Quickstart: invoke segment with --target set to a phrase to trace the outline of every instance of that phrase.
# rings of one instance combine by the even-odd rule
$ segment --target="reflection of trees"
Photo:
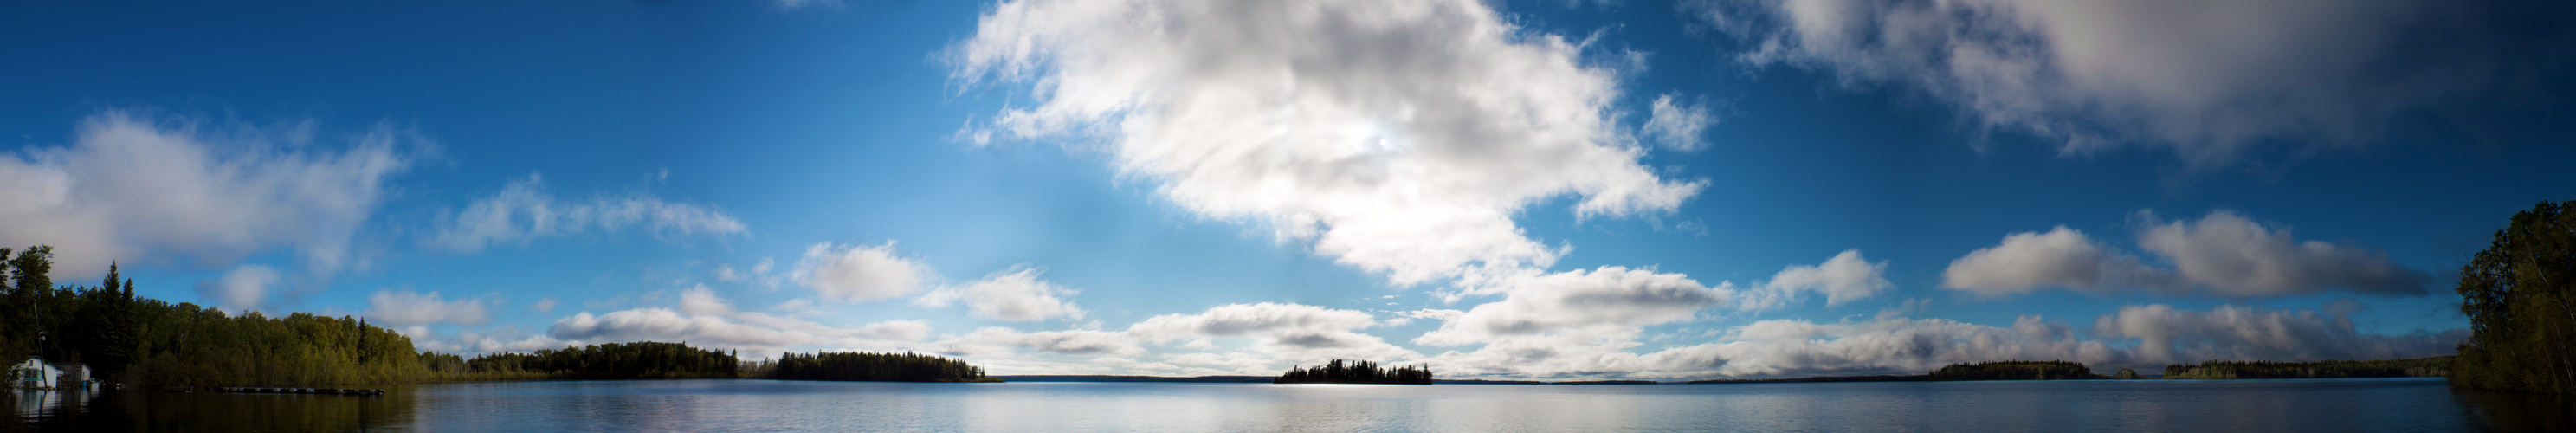
[[[2480,429],[2490,431],[2576,431],[2576,412],[2568,409],[2576,407],[2576,397],[2546,394],[2490,391],[2454,388],[2454,396],[2462,402],[2463,409],[2470,412],[2468,418],[2479,425]]]
[[[118,391],[64,396],[65,401],[21,425],[39,431],[376,431],[409,429],[416,401],[408,388],[379,397],[357,397],[314,395],[250,395],[140,391]]]

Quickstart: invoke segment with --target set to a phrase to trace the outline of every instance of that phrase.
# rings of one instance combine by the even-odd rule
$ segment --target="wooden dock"
[[[209,387],[212,392],[229,393],[286,394],[362,396],[385,396],[386,391],[378,389],[303,388],[270,387]]]

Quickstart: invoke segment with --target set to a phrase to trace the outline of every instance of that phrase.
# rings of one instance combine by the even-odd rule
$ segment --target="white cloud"
[[[1619,123],[1617,73],[1585,64],[1583,48],[1560,37],[1521,29],[1479,0],[1407,1],[1208,2],[1172,0],[1023,0],[997,4],[979,19],[976,34],[952,49],[955,78],[968,84],[1027,84],[1035,106],[1006,109],[989,125],[1022,139],[1060,139],[1101,144],[1123,174],[1158,182],[1159,192],[1196,216],[1267,224],[1281,240],[1312,240],[1314,252],[1405,284],[1434,281],[1488,269],[1545,268],[1565,251],[1529,238],[1511,218],[1532,203],[1573,195],[1578,218],[1673,210],[1706,184],[1666,181],[1637,161],[1645,152]]]
[[[2193,362],[2212,359],[2260,360],[2383,359],[2425,357],[2452,353],[2467,337],[2465,328],[2445,332],[2396,335],[2366,334],[2356,330],[2348,307],[2339,312],[2332,303],[2324,310],[2266,310],[2225,304],[2205,311],[2184,310],[2165,305],[2123,306],[2118,312],[2098,318],[2094,330],[2102,339],[2137,340],[2136,350],[2141,358],[2166,362]]]
[[[228,272],[218,279],[201,282],[194,287],[199,298],[236,312],[260,308],[272,288],[280,282],[281,276],[277,271],[263,265],[243,265]]]
[[[2051,287],[2059,287],[2101,292],[2127,285],[2145,284],[2158,288],[2169,285],[2163,272],[2147,267],[2135,258],[2097,243],[2079,231],[2061,225],[2046,233],[2027,232],[2008,234],[1998,246],[1979,249],[1951,262],[1944,272],[1944,287],[1969,291],[1988,297],[2025,293]]]
[[[1419,345],[1450,346],[1495,342],[1514,336],[1543,334],[1569,329],[1603,325],[1629,327],[1669,323],[1693,318],[1701,309],[1731,303],[1737,295],[1731,286],[1707,287],[1683,275],[1619,267],[1604,267],[1590,271],[1578,270],[1560,273],[1523,275],[1504,282],[1504,300],[1478,305],[1461,314],[1432,311],[1417,312],[1419,317],[1443,319],[1442,327],[1412,340]]]
[[[1645,137],[1672,149],[1687,152],[1702,149],[1706,144],[1703,138],[1704,131],[1717,121],[1707,108],[1701,105],[1675,102],[1675,94],[1664,94],[1653,101],[1648,122],[1642,126]]]
[[[852,327],[827,325],[807,320],[734,310],[729,303],[702,285],[683,292],[678,310],[655,307],[629,309],[596,315],[584,312],[554,321],[545,336],[565,341],[616,342],[645,340],[687,342],[694,346],[739,349],[749,357],[774,356],[792,347],[825,346],[849,350],[897,351],[929,349],[922,341],[930,336],[928,323],[911,320],[882,321]]]
[[[474,252],[494,244],[525,244],[537,238],[577,235],[592,231],[618,231],[633,227],[644,228],[658,235],[728,235],[748,232],[746,226],[723,212],[703,206],[671,202],[640,192],[630,192],[620,195],[598,195],[579,200],[563,200],[545,192],[542,176],[532,173],[528,177],[512,181],[493,196],[476,201],[457,213],[442,216],[439,230],[424,240],[426,244],[455,251]]]
[[[32,148],[0,156],[0,221],[0,245],[55,245],[58,280],[102,275],[112,259],[133,263],[177,259],[208,267],[234,266],[249,256],[282,251],[302,258],[315,274],[327,274],[348,264],[359,228],[382,206],[386,179],[408,168],[411,158],[396,148],[410,144],[426,146],[418,138],[382,125],[347,139],[347,146],[336,149],[313,142],[310,123],[291,128],[222,130],[190,122],[157,122],[114,110],[89,117],[79,124],[77,140],[68,147]]]
[[[2427,275],[2392,262],[2382,253],[2353,245],[2294,240],[2288,227],[2267,227],[2231,211],[2217,209],[2197,221],[2158,222],[2151,213],[2140,212],[2149,226],[2138,234],[2138,245],[2172,268],[2163,268],[2099,243],[2077,231],[2060,226],[2047,233],[2017,233],[2006,236],[2000,245],[1977,250],[1953,261],[1944,273],[1944,287],[1992,297],[2058,287],[2101,293],[2126,289],[2140,289],[2169,294],[2187,294],[2199,289],[2215,295],[2246,296],[2312,294],[2335,290],[2366,294],[2400,296],[2424,295]]]
[[[1749,45],[1740,58],[1757,65],[1782,64],[1829,72],[1850,86],[1886,84],[1919,91],[1954,105],[1986,128],[2018,130],[2062,142],[2061,153],[2080,154],[2123,144],[2167,147],[2194,169],[2231,164],[2262,146],[2285,146],[2295,153],[2357,145],[2375,138],[2395,112],[2480,93],[2502,93],[2509,78],[2552,65],[2501,42],[2487,21],[2503,14],[2476,10],[2516,7],[2463,2],[2000,0],[1897,2],[1842,0],[1718,0],[1698,2],[1700,16]]]
[[[898,297],[917,291],[930,276],[928,268],[913,260],[899,256],[894,249],[893,241],[875,246],[837,246],[831,243],[817,243],[808,248],[792,273],[792,278],[826,298],[852,302]]]
[[[1059,318],[1081,320],[1086,313],[1067,298],[1079,292],[1038,278],[1043,269],[1024,267],[991,275],[962,287],[944,287],[925,294],[915,300],[916,304],[937,307],[960,301],[966,304],[973,317],[1011,321],[1029,321]]]
[[[2181,276],[2209,287],[2215,293],[2235,295],[2307,294],[2334,288],[2363,294],[2407,296],[2427,294],[2423,286],[2431,277],[2391,262],[2383,252],[2367,250],[2348,243],[2336,244],[2317,241],[2295,241],[2288,227],[2268,228],[2233,212],[2217,209],[2196,222],[2177,221],[2151,227],[2139,236],[2139,246],[2171,262]]]
[[[950,350],[971,353],[992,353],[992,351],[958,347],[953,347],[960,345],[980,345],[1006,347],[1018,347],[1056,354],[1081,355],[1110,354],[1124,356],[1135,356],[1145,352],[1128,333],[1092,330],[1072,330],[1025,332],[999,327],[984,327],[958,339],[941,343],[952,346]]]
[[[1152,317],[1130,326],[1128,334],[1140,340],[1154,342],[1186,341],[1219,338],[1246,338],[1255,341],[1254,349],[1290,362],[1312,362],[1337,358],[1390,360],[1416,358],[1420,355],[1387,343],[1383,339],[1353,331],[1374,326],[1378,323],[1371,314],[1360,311],[1332,309],[1300,304],[1264,303],[1254,304],[1231,304],[1210,308],[1198,314],[1168,314]]]
[[[678,311],[684,314],[694,316],[722,316],[731,314],[735,312],[729,302],[715,295],[711,289],[702,284],[683,291],[678,307]]]
[[[1817,266],[1792,265],[1775,274],[1765,285],[1762,295],[1749,297],[1746,301],[1748,309],[1767,309],[1780,305],[1800,292],[1813,292],[1825,295],[1829,306],[1870,297],[1893,288],[1893,284],[1883,276],[1888,262],[1869,263],[1856,248],[1839,253]]]
[[[445,300],[435,291],[426,294],[410,291],[380,290],[370,297],[371,309],[362,315],[377,323],[389,326],[406,326],[442,323],[470,326],[480,326],[490,323],[492,319],[487,309],[487,301],[472,299]]]
[[[548,313],[557,306],[559,302],[555,299],[551,298],[543,298],[531,304],[530,308],[540,313]]]

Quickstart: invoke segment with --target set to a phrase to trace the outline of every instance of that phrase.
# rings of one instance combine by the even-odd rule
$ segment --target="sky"
[[[2208,360],[2375,359],[2445,355],[2468,334],[2454,285],[2457,269],[2520,209],[2576,198],[2576,69],[2576,6],[2538,2],[2416,1],[1309,0],[705,1],[630,2],[6,2],[0,17],[0,246],[53,245],[57,283],[94,284],[114,262],[144,296],[247,314],[357,316],[408,335],[421,350],[471,354],[633,341],[675,341],[763,358],[791,351],[912,351],[958,357],[1000,374],[1263,375],[1339,357],[1427,367],[1448,378],[1676,380],[1923,372],[1956,361],[2067,359],[2106,370]]]

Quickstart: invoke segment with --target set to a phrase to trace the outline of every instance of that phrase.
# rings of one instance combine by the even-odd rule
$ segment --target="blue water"
[[[396,387],[390,397],[363,397],[120,392],[95,395],[17,395],[14,430],[337,431],[1197,431],[1950,431],[2001,432],[2032,431],[2397,431],[2576,430],[2576,408],[2561,397],[2455,390],[2438,378],[2206,381],[2189,380],[1731,384],[1723,385],[1325,385],[1086,383],[939,384],[724,380],[532,382]]]

